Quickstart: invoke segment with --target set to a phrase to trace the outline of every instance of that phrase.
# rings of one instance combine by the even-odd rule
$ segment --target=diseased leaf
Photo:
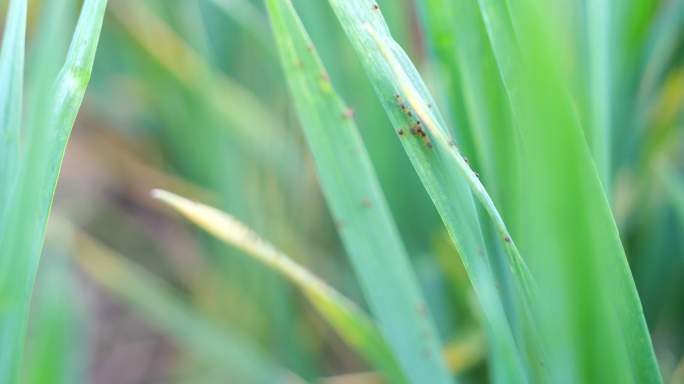
[[[495,289],[496,283],[487,254],[472,191],[481,201],[501,234],[499,241],[503,243],[511,256],[509,266],[515,271],[522,294],[533,284],[508,232],[490,198],[464,158],[459,154],[434,101],[427,90],[415,68],[401,48],[394,42],[382,18],[379,7],[369,1],[363,0],[344,1],[330,0],[331,5],[360,58],[380,100],[396,130],[403,145],[441,217],[462,259],[484,312],[487,323],[486,327],[497,365],[510,382],[526,382],[526,371],[511,328],[505,315],[501,298]]]
[[[451,382],[450,376],[440,353],[440,345],[431,316],[420,291],[406,252],[388,208],[370,160],[353,119],[353,111],[345,106],[333,87],[313,45],[289,0],[268,0],[267,3],[284,70],[303,130],[315,159],[318,177],[331,212],[338,224],[338,229],[366,298],[380,330],[408,378],[413,382]]]
[[[240,249],[268,267],[278,272],[298,287],[307,297],[318,311],[345,340],[370,362],[377,366],[394,382],[403,382],[403,377],[383,339],[374,325],[356,305],[306,269],[296,263],[292,259],[264,240],[243,224],[227,214],[213,208],[184,198],[162,190],[154,190],[153,196],[167,204],[185,217],[221,240]]]

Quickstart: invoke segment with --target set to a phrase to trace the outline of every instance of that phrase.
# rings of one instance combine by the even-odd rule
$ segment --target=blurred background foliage
[[[202,383],[292,380],[296,377],[333,383],[374,382],[368,366],[349,349],[292,286],[268,269],[190,225],[150,198],[149,190],[159,187],[201,200],[236,216],[362,306],[364,301],[319,188],[312,159],[298,125],[261,0],[112,0],[109,4],[91,83],[67,150],[32,306],[25,372],[29,383]],[[684,89],[684,1],[631,0],[614,7],[617,34],[611,45],[613,90],[611,171],[615,177],[609,194],[665,380],[684,383],[684,165],[682,161]],[[332,81],[352,110],[446,348],[449,367],[467,383],[487,380],[487,361],[480,314],[467,278],[437,214],[400,145],[348,41],[326,1],[293,0],[328,69]],[[459,98],[452,95],[456,82],[434,58],[440,53],[427,43],[427,25],[421,0],[377,0],[393,34],[419,68],[442,107],[459,126]],[[585,22],[568,1],[566,25],[559,25],[557,38],[572,47],[576,24]],[[40,14],[48,0],[32,0],[29,10],[29,51]],[[581,71],[581,46],[568,49],[568,72]],[[67,13],[77,11],[77,2],[65,1]]]

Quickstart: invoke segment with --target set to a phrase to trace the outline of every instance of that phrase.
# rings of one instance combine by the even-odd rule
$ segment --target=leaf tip
[[[187,200],[184,198],[171,192],[159,188],[155,188],[150,191],[150,195],[153,199],[158,200],[167,205],[178,210]]]
[[[165,190],[157,188],[155,188],[150,191],[150,196],[155,199],[165,201],[163,200],[168,200],[173,194]]]

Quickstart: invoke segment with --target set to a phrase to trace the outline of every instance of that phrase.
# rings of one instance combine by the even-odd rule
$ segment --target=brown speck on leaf
[[[509,236],[505,236],[504,239],[505,242],[509,243],[511,242],[511,238]]]
[[[402,136],[404,135],[404,131],[403,129],[399,129],[398,132],[399,135]]]
[[[353,109],[349,108],[346,108],[343,113],[343,117],[346,119],[351,119],[354,117],[354,113]]]
[[[320,75],[321,80],[325,82],[328,82],[330,80],[329,76],[326,72],[322,72]]]
[[[448,145],[454,147],[455,147],[456,144],[455,143],[453,139],[451,139],[448,141]]]
[[[432,108],[432,104],[430,103],[427,104],[428,108]]]
[[[371,201],[367,198],[363,198],[361,203],[364,208],[370,208],[372,204],[371,205]]]
[[[372,6],[372,10],[377,11],[378,11],[380,7],[379,6],[378,4],[373,4]]]

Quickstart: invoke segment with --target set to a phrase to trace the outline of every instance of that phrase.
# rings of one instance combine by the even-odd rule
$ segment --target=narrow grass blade
[[[207,321],[204,317],[178,298],[179,294],[175,292],[160,279],[105,247],[85,234],[77,233],[75,242],[78,249],[75,254],[76,262],[91,278],[138,311],[155,326],[160,328],[194,354],[225,369],[230,378],[241,382],[260,383],[264,384],[277,382],[298,383],[303,382],[290,372],[274,363],[249,341],[225,327],[219,327]]]
[[[20,142],[22,119],[25,35],[26,28],[27,0],[12,0],[10,3],[2,39],[2,46],[0,52],[0,231],[4,229],[3,217],[6,211],[15,183],[18,169],[20,150]]]
[[[488,0],[478,1],[513,111],[516,129],[524,145],[524,163],[521,181],[527,188],[522,208],[526,215],[526,225],[520,237],[522,251],[534,269],[543,272],[543,297],[539,306],[544,318],[541,328],[548,343],[549,361],[547,365],[553,380],[660,382],[660,376],[640,304],[608,201],[568,91],[568,79],[561,74],[565,64],[559,61],[558,47],[550,43],[553,19],[549,10],[553,4],[535,0],[522,0],[506,3]],[[567,366],[567,360],[575,362],[574,366]]]
[[[455,148],[455,143],[448,135],[444,121],[415,68],[398,45],[393,40],[378,8],[372,2],[363,0],[344,1],[330,0],[331,5],[358,54],[382,104],[399,135],[402,143],[424,185],[431,197],[464,263],[486,317],[488,334],[493,344],[493,353],[499,353],[502,370],[506,371],[507,380],[514,382],[525,382],[525,370],[502,306],[501,298],[494,289],[496,283],[486,255],[486,249],[471,191],[480,199],[501,234],[500,239],[510,255],[510,266],[522,286],[532,285],[531,280],[497,211],[476,175]],[[428,130],[422,134],[418,130],[421,126]],[[428,137],[422,139],[409,132]]]
[[[428,130],[436,140],[439,146],[446,152],[456,168],[461,172],[462,176],[481,203],[494,224],[504,243],[504,247],[510,256],[510,266],[526,290],[530,301],[534,298],[533,287],[533,279],[524,261],[520,255],[502,218],[488,193],[479,179],[478,175],[470,166],[467,159],[461,155],[455,147],[454,140],[449,137],[444,127],[430,111],[429,103],[425,101],[392,51],[387,43],[383,39],[370,25],[366,24],[367,30],[377,45],[395,79],[395,84],[418,119]],[[427,148],[432,148],[432,144],[428,144]]]
[[[480,173],[482,181],[515,238],[521,223],[519,204],[524,186],[519,183],[520,163],[520,143],[512,125],[511,113],[485,28],[476,3],[467,1],[429,0],[419,4],[423,12],[424,25],[428,33],[426,37],[442,76],[447,79],[446,93],[451,101],[451,115],[462,153],[470,158],[470,165]],[[517,304],[515,281],[509,269],[504,250],[499,245],[499,235],[488,225],[486,216],[480,211],[484,234],[494,272],[500,283],[499,289],[513,329],[519,329],[527,323]],[[528,331],[536,333],[536,326],[528,324]]]
[[[36,23],[35,30],[32,34],[33,39],[29,42],[30,49],[28,53],[27,72],[27,82],[26,91],[27,95],[26,106],[37,106],[39,102],[44,101],[46,85],[52,85],[64,62],[78,14],[75,0],[45,0]],[[34,114],[28,114],[24,125],[28,129],[34,127],[39,117]],[[27,131],[22,134],[27,137],[32,133]]]
[[[531,321],[532,314],[529,306],[535,302],[535,284],[530,273],[515,244],[502,218],[489,195],[479,179],[478,175],[470,167],[466,158],[461,155],[455,147],[454,141],[445,134],[445,130],[430,113],[428,105],[422,98],[418,91],[413,86],[406,73],[388,46],[369,24],[366,24],[368,31],[375,41],[386,60],[395,78],[399,90],[406,98],[408,104],[424,127],[437,139],[438,146],[445,150],[455,166],[461,173],[493,222],[494,226],[503,242],[503,248],[509,256],[509,266],[522,296],[518,300],[525,308],[528,317]],[[432,148],[432,144],[428,144],[428,148]]]
[[[296,285],[306,296],[320,313],[343,338],[362,355],[379,368],[393,381],[404,382],[402,376],[384,341],[373,324],[355,304],[270,244],[261,238],[243,224],[232,217],[216,209],[184,198],[162,190],[154,190],[153,196],[167,204],[188,219],[221,240],[236,247],[270,268],[275,270]]]
[[[267,5],[285,73],[304,133],[316,161],[317,173],[329,207],[339,226],[339,231],[369,304],[387,343],[391,346],[405,373],[414,382],[450,382],[451,378],[440,355],[440,346],[432,319],[426,308],[406,253],[353,119],[352,111],[346,107],[331,85],[326,71],[290,0],[267,0]]]
[[[519,198],[520,186],[517,179],[519,171],[518,147],[519,143],[512,127],[511,114],[488,38],[476,4],[467,1],[427,0],[422,6],[428,37],[444,77],[451,79],[447,91],[450,100],[463,99],[460,103],[452,102],[452,114],[457,125],[455,134],[470,137],[460,141],[462,152],[471,159],[471,164],[482,176],[482,180],[514,233],[519,220],[514,209]]]
[[[63,227],[59,227],[64,230],[56,230],[48,236],[46,243],[46,253],[38,277],[30,319],[30,330],[27,342],[27,352],[23,364],[22,384],[71,384],[86,383],[86,367],[90,366],[91,361],[88,357],[85,334],[81,332],[87,320],[79,299],[74,272],[68,258],[68,254],[71,250],[71,231]]]
[[[85,0],[81,14],[63,67],[51,89],[45,90],[46,100],[32,106],[32,112],[39,117],[27,136],[26,152],[23,157],[16,191],[6,216],[7,222],[0,236],[0,372],[7,383],[14,383],[17,379],[23,348],[29,302],[42,247],[47,216],[49,212],[66,144],[87,86],[95,55],[106,4],[105,0]]]
[[[587,63],[587,100],[589,120],[586,124],[585,130],[595,164],[601,180],[606,191],[611,191],[612,185],[611,179],[612,175],[610,160],[611,158],[610,149],[612,102],[611,43],[613,23],[611,14],[612,0],[586,0],[582,2],[586,24],[585,42]]]

